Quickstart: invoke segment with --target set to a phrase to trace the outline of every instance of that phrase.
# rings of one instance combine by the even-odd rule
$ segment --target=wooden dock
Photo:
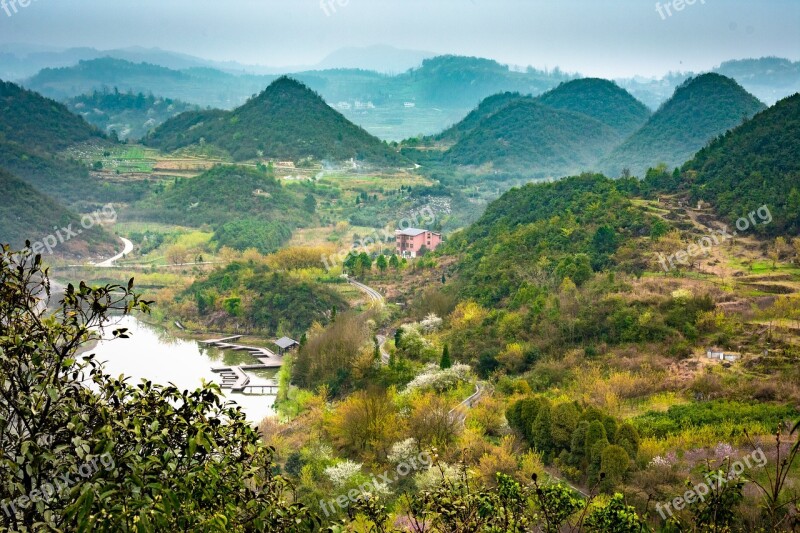
[[[278,387],[277,383],[271,382],[264,384],[250,384],[250,378],[245,371],[272,369],[279,369],[282,365],[284,360],[281,356],[266,348],[252,347],[228,342],[240,339],[241,335],[220,339],[201,341],[205,344],[225,350],[238,351],[246,351],[259,362],[255,364],[249,364],[230,367],[213,368],[212,372],[219,373],[222,379],[221,388],[229,390],[233,392],[255,394],[258,390],[259,394],[277,395]]]

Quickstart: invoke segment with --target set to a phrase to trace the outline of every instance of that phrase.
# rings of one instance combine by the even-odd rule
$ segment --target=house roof
[[[404,230],[400,230],[398,233],[401,235],[410,236],[414,237],[427,232],[427,230],[415,228],[408,228]]]
[[[298,342],[290,338],[286,337],[282,337],[273,343],[282,349],[286,349],[292,346],[300,344]]]

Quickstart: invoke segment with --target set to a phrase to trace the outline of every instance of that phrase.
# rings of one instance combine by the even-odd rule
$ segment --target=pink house
[[[411,258],[416,258],[423,247],[429,251],[435,250],[441,242],[441,234],[422,229],[408,228],[408,229],[396,231],[396,242],[397,254],[402,257]]]

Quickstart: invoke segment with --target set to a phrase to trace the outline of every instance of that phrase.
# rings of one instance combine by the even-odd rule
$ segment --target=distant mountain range
[[[233,109],[259,93],[282,73],[291,70],[292,76],[321,94],[325,100],[350,119],[382,139],[399,140],[420,135],[433,135],[456,123],[486,97],[503,92],[538,95],[578,76],[559,71],[515,70],[488,59],[453,56],[433,56],[429,53],[376,46],[336,51],[316,66],[275,69],[228,63],[217,63],[161,50],[137,48],[102,52],[90,49],[77,49],[61,52],[29,52],[24,60],[10,52],[0,55],[0,73],[4,64],[29,64],[30,57],[54,67],[39,70],[24,82],[26,86],[60,101],[96,91],[131,92],[182,101],[205,108]],[[733,78],[763,101],[769,103],[800,90],[800,63],[778,58],[764,58],[725,62],[715,70]],[[694,74],[672,73],[660,79],[635,78],[615,80],[618,85],[654,111],[669,98],[677,87]],[[6,78],[14,79],[7,67]]]

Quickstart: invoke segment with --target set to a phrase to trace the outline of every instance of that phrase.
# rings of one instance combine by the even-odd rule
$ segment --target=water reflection
[[[160,384],[172,383],[180,389],[193,389],[199,387],[203,380],[220,383],[220,377],[210,370],[215,367],[257,363],[255,359],[246,352],[225,351],[201,344],[196,340],[178,337],[165,329],[148,325],[132,317],[122,317],[106,330],[106,337],[110,337],[113,329],[128,328],[131,339],[103,340],[92,350],[98,361],[105,362],[105,371],[113,376],[124,375],[130,377],[131,382],[136,383],[142,379],[147,379]],[[227,392],[226,397],[240,405],[251,421],[256,422],[274,414],[273,408],[274,396],[262,396]],[[264,383],[275,376],[275,370],[249,372],[252,384]]]

